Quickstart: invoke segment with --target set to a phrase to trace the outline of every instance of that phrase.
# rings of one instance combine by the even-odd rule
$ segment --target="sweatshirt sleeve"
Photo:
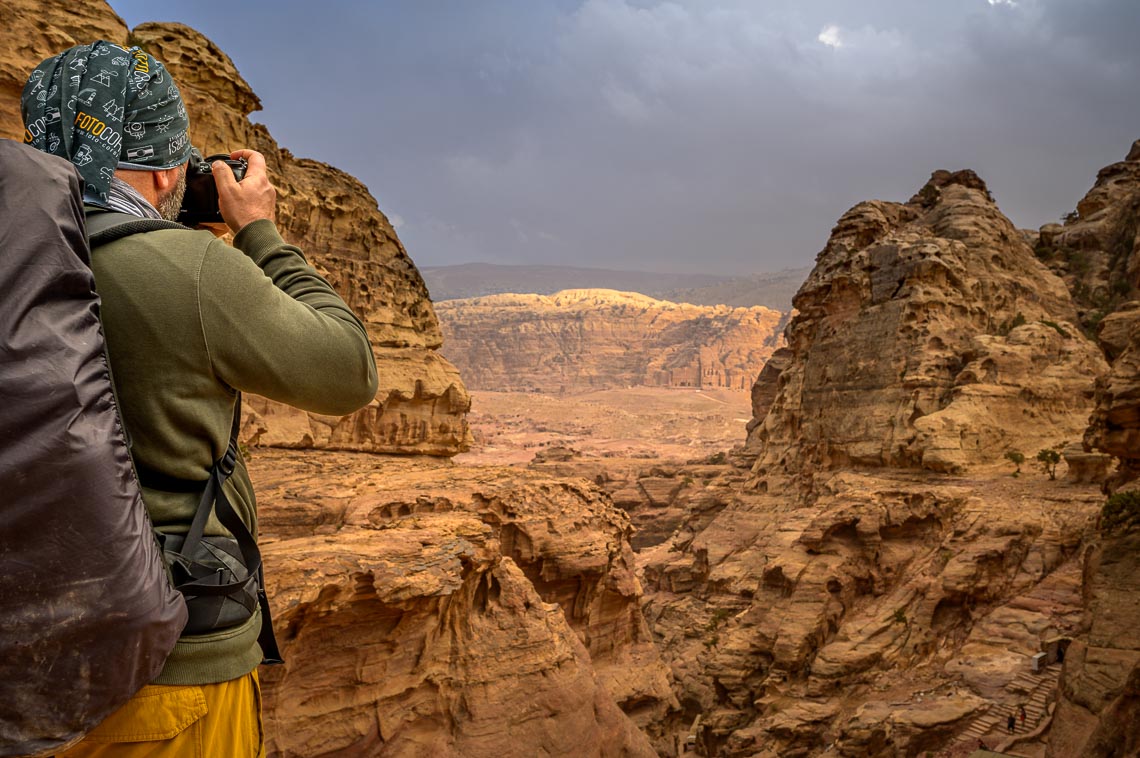
[[[215,376],[235,389],[257,394],[312,412],[331,415],[346,415],[372,401],[378,388],[374,356],[364,326],[326,280],[307,263],[299,249],[283,241],[272,222],[265,220],[250,223],[236,235],[233,248],[217,239],[208,245],[198,277],[198,304],[203,336]]]

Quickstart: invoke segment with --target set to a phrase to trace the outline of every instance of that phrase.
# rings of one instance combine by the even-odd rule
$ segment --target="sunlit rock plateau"
[[[441,302],[436,306],[445,336],[444,352],[460,370],[469,387],[477,389],[558,393],[632,386],[749,389],[759,368],[780,344],[784,318],[779,312],[763,307],[702,306],[658,300],[635,293],[590,289],[567,290],[550,295],[507,294]]]

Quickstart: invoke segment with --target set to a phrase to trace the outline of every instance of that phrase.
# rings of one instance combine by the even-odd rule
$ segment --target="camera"
[[[192,228],[201,224],[224,223],[219,208],[217,189],[212,173],[211,164],[216,161],[222,161],[230,167],[236,180],[240,182],[244,177],[247,164],[245,160],[231,159],[227,154],[216,154],[203,158],[200,152],[194,148],[189,159],[186,172],[186,189],[177,222]]]

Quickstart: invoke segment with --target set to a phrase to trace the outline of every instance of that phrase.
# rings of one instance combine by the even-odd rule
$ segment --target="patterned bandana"
[[[25,126],[24,142],[42,151],[65,157],[75,164],[86,183],[84,202],[107,207],[112,177],[117,167],[155,171],[182,165],[190,155],[187,114],[179,92],[162,63],[137,47],[124,48],[102,40],[91,44],[77,46],[42,62],[31,74],[22,93],[21,110]]]

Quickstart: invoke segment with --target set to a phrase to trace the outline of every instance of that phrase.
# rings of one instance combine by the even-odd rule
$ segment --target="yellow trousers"
[[[264,755],[259,682],[255,671],[243,677],[215,684],[183,686],[147,685],[72,748],[60,754],[56,758],[259,758]]]

